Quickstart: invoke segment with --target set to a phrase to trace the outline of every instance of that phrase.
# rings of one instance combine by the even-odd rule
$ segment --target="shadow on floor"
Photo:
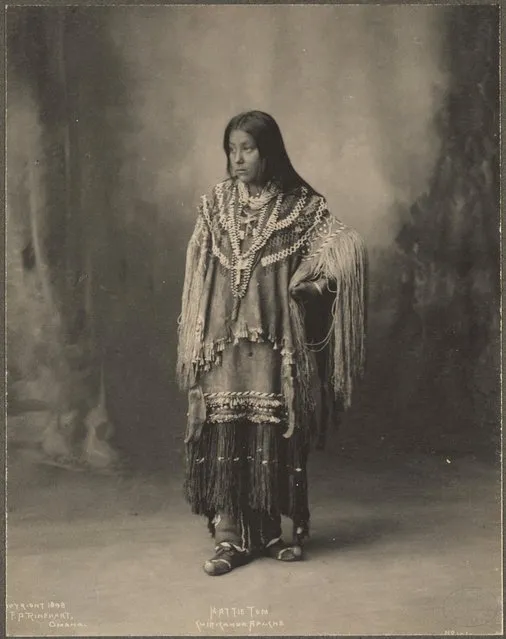
[[[394,519],[377,517],[377,518],[351,520],[344,522],[340,520],[327,521],[319,526],[319,530],[311,534],[307,549],[308,556],[317,557],[335,552],[339,552],[346,548],[350,548],[373,545],[392,535],[397,534],[401,528],[400,522]]]

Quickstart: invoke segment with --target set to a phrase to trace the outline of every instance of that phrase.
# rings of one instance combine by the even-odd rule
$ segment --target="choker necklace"
[[[274,181],[269,181],[260,192],[258,195],[254,196],[250,195],[248,188],[244,183],[239,180],[237,181],[239,197],[239,201],[241,205],[255,211],[262,209],[270,200],[279,194],[280,190],[279,186]]]

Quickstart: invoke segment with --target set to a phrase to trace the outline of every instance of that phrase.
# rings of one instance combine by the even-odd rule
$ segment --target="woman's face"
[[[263,186],[264,181],[263,177],[264,169],[264,164],[254,139],[251,135],[244,131],[237,129],[231,132],[229,139],[229,157],[231,173],[245,184],[252,186]]]

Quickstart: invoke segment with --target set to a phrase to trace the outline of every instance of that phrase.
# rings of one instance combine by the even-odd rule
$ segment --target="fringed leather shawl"
[[[350,405],[355,380],[363,373],[366,312],[365,303],[366,273],[366,250],[359,235],[330,214],[325,199],[303,185],[288,193],[277,192],[259,212],[258,223],[252,238],[245,237],[240,223],[243,209],[238,185],[233,178],[214,186],[211,194],[202,198],[194,231],[188,245],[179,332],[177,375],[181,388],[190,391],[190,418],[206,419],[201,382],[207,373],[221,364],[224,350],[242,340],[268,344],[281,355],[280,386],[286,408],[287,422],[284,437],[290,437],[295,428],[304,428],[314,410],[312,349],[325,353],[333,397],[346,408]],[[328,331],[318,343],[311,346],[304,305],[293,298],[290,293],[299,283],[318,280],[327,282],[326,301],[317,297],[312,303],[321,305],[321,313],[326,313]]]

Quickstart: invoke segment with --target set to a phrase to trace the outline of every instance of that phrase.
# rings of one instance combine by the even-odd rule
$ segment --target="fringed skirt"
[[[285,516],[291,519],[299,537],[303,537],[309,530],[309,517],[306,467],[309,449],[308,435],[298,428],[288,440],[281,434],[287,429],[285,424],[259,424],[242,420],[230,423],[206,423],[198,441],[186,445],[186,466],[185,495],[194,513],[206,516],[210,523],[216,514],[226,514],[238,520],[242,518],[254,522],[264,515],[274,517]]]

